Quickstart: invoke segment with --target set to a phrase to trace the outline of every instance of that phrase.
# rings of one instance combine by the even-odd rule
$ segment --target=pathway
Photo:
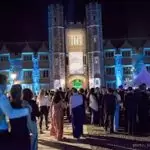
[[[49,131],[44,131],[44,134],[39,135],[39,150],[91,150],[91,146],[89,144],[87,139],[85,138],[81,138],[80,141],[78,141],[72,137],[72,132],[71,125],[66,123],[65,123],[64,134],[65,140],[62,142],[56,140],[52,137],[49,136]],[[84,133],[87,134],[87,128],[88,127],[84,126]]]

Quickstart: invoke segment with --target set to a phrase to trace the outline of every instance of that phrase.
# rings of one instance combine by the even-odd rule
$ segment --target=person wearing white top
[[[45,122],[46,130],[48,130],[48,113],[49,101],[49,97],[47,96],[45,96],[45,91],[43,90],[41,90],[39,94],[37,99],[40,110],[40,123],[39,121],[40,132],[42,135],[43,131],[42,133],[42,129],[43,115],[45,118]]]
[[[77,89],[73,88],[72,90],[73,94],[70,98],[70,112],[72,120],[72,127],[73,133],[73,137],[79,139],[81,136],[83,132],[84,115],[83,104],[83,99],[82,95],[78,94]]]

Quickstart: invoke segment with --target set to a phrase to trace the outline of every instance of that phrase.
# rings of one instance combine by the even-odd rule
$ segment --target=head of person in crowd
[[[114,92],[114,91],[112,88],[108,88],[108,94],[113,94]]]
[[[68,92],[71,90],[67,87],[65,91]]]
[[[33,99],[33,95],[32,91],[28,88],[24,88],[26,89],[23,89],[23,100],[24,100],[28,101]]]
[[[59,87],[59,91],[63,92],[62,91],[62,87]]]
[[[0,75],[0,93],[4,93],[6,89],[7,79],[7,77],[5,75],[1,74]]]
[[[100,93],[100,88],[98,87],[96,87],[95,90],[96,93]]]
[[[117,90],[114,90],[114,93],[115,95],[119,93],[118,92]]]
[[[72,88],[72,93],[74,94],[78,93],[78,90],[76,88]]]
[[[54,91],[50,91],[50,96],[54,96],[55,91],[54,93]]]
[[[128,92],[133,92],[133,88],[132,87],[128,87]]]
[[[55,104],[60,102],[61,100],[60,91],[57,90],[54,94],[53,99],[53,103],[55,103]]]
[[[139,88],[141,91],[146,91],[146,84],[144,83],[140,85]]]
[[[85,92],[83,88],[82,87],[79,91],[80,94],[84,94],[84,92]]]
[[[102,87],[101,92],[102,96],[103,95],[107,94],[107,88],[106,87]]]
[[[120,85],[119,88],[119,90],[123,90],[123,85]]]
[[[150,88],[149,89],[148,87],[147,92],[150,96]]]
[[[15,84],[14,86],[13,84],[10,91],[11,99],[13,106],[17,108],[17,107],[21,107],[22,105],[22,88],[20,84]]]
[[[95,89],[93,88],[90,89],[90,94],[94,94],[93,95],[95,94]]]
[[[42,90],[39,92],[38,98],[40,99],[45,96],[45,92],[44,89],[40,89]]]
[[[48,96],[49,94],[49,92],[47,91],[45,91],[45,96]]]

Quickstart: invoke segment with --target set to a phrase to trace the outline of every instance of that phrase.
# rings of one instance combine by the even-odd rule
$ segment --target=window
[[[23,58],[24,61],[31,61],[32,59],[32,55],[24,55]]]
[[[83,42],[82,40],[82,36],[80,35],[72,35],[74,36],[70,36],[70,40],[69,40],[71,45],[74,46],[81,46]]]
[[[49,57],[48,59],[48,55],[40,55],[40,60],[43,61],[48,61]]]
[[[49,71],[47,70],[43,70],[41,71],[40,72],[40,76],[41,80],[43,78],[48,78],[49,76]]]
[[[105,71],[107,75],[114,75],[115,74],[115,70],[114,67],[108,67],[110,68],[106,68]]]
[[[106,80],[106,87],[109,88],[115,88],[116,86],[115,82],[107,82]]]
[[[105,52],[105,58],[113,58],[114,56],[114,51],[109,51]]]
[[[131,51],[122,51],[122,56],[125,57],[131,57]]]
[[[150,56],[150,50],[146,50],[145,52],[145,56]]]
[[[9,57],[7,56],[0,56],[0,62],[8,62],[9,60],[8,61]]]
[[[123,67],[123,74],[132,74],[132,67]]]
[[[24,80],[31,80],[32,78],[32,71],[24,71]]]

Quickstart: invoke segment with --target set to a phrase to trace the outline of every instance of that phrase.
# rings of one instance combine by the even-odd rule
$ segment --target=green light
[[[72,84],[74,88],[79,89],[83,87],[83,81],[78,79],[74,79],[76,80],[73,80]]]

